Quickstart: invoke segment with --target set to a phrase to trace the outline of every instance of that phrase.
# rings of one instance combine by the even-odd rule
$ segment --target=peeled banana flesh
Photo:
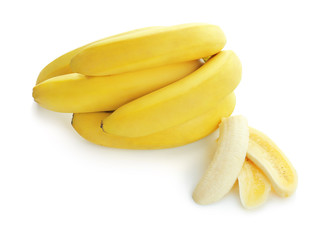
[[[219,137],[216,143],[216,152],[212,160],[208,166],[207,169],[193,192],[193,198],[196,203],[204,205],[213,203],[220,200],[222,198],[229,192],[236,181],[244,163],[249,140],[249,133],[248,124],[246,118],[242,116],[232,116],[222,120],[219,127]]]
[[[218,26],[201,23],[194,23],[165,27],[149,27],[123,33],[99,40],[68,52],[47,65],[40,73],[33,91],[34,100],[41,106],[52,111],[73,113],[72,125],[76,132],[85,139],[93,143],[108,147],[127,149],[160,149],[181,146],[198,140],[219,129],[219,137],[216,142],[216,151],[214,156],[196,187],[192,196],[196,203],[204,205],[219,201],[229,192],[237,180],[239,185],[239,193],[242,205],[246,208],[254,208],[262,205],[267,200],[272,187],[279,196],[286,197],[294,193],[297,186],[297,176],[296,171],[285,155],[271,139],[261,132],[248,126],[246,118],[242,116],[231,116],[236,104],[234,91],[240,82],[242,69],[241,62],[233,51],[222,51],[226,41],[224,33]]]
[[[219,127],[219,137],[216,144],[216,152],[214,157],[195,189],[193,193],[193,198],[196,203],[201,204],[211,204],[221,199],[232,187],[236,180],[238,180],[241,203],[246,209],[255,208],[262,205],[267,199],[271,190],[271,185],[280,196],[285,197],[290,196],[295,190],[297,186],[297,175],[295,170],[287,158],[271,139],[259,131],[248,126],[245,118],[241,116],[233,116],[223,120]]]

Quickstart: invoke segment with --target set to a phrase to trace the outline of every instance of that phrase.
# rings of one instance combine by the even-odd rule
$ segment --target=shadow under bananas
[[[39,117],[39,119],[46,121],[55,127],[60,126],[60,128],[67,129],[73,132],[73,128],[71,126],[72,113],[60,113],[51,111],[44,108],[40,106],[35,102],[32,105],[32,109],[33,113]]]

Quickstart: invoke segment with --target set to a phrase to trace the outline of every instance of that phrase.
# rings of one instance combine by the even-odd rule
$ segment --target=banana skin
[[[73,50],[57,58],[43,68],[39,74],[36,83],[36,85],[46,80],[54,77],[71,73],[73,73],[73,71],[70,66],[70,63],[73,57],[77,55],[80,51],[84,49],[91,44],[95,43],[109,39],[119,37],[125,35],[134,34],[134,33],[148,30],[158,28],[163,28],[162,27],[155,27],[148,27],[134,30],[123,33],[118,34],[105,38],[83,46]]]
[[[206,136],[215,131],[222,118],[230,116],[234,109],[236,101],[235,94],[231,93],[223,100],[215,104],[213,109],[208,112],[177,126],[175,126],[157,133],[145,136],[133,138],[114,135],[103,132],[101,126],[102,120],[112,113],[107,112],[85,113],[73,114],[72,126],[82,137],[91,142],[100,145],[108,147],[127,149],[159,149],[175,147],[187,144],[198,140]]]
[[[98,77],[92,77],[77,73],[66,74],[49,79],[37,85],[33,89],[33,96],[36,102],[45,108],[56,112],[77,113],[104,111],[112,111],[129,102],[144,95],[154,91],[174,82],[190,74],[202,66],[203,62],[200,60],[193,60],[193,61],[177,63],[160,67],[133,72],[115,75]]]
[[[120,107],[105,119],[103,121],[103,130],[110,134],[128,137],[138,137],[152,134],[183,123],[212,109],[215,104],[221,100],[235,89],[239,83],[241,78],[241,64],[239,59],[233,51],[222,51],[214,56],[202,66],[198,69],[184,78],[128,103]]]
[[[93,76],[98,76],[118,74],[156,67],[179,62],[189,61],[216,54],[223,49],[226,42],[225,36],[220,27],[214,25],[201,23],[192,23],[160,28],[150,29],[146,31],[140,31],[133,34],[125,35],[116,38],[112,38],[97,42],[89,45],[72,58],[70,66],[72,71],[86,75]]]

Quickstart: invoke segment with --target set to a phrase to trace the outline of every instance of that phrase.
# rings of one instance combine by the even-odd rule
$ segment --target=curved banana
[[[36,85],[50,78],[66,74],[72,73],[72,71],[69,64],[71,60],[79,51],[85,47],[85,46],[78,48],[71,51],[57,58],[53,61],[44,67],[40,73],[39,74],[36,83]]]
[[[194,24],[185,24],[149,30],[144,32],[139,32],[131,35],[127,35],[117,38],[108,39],[90,45],[82,50],[75,56],[71,59],[71,69],[75,72],[81,73],[85,75],[94,76],[111,75],[140,70],[169,64],[197,59],[215,54],[223,48],[226,42],[225,36],[223,32],[218,26],[208,24],[196,23]]]
[[[111,114],[105,112],[89,113],[82,113],[73,115],[72,125],[77,132],[84,138],[89,141],[99,145],[116,148],[131,149],[156,149],[176,147],[190,143],[200,139],[215,131],[222,117],[226,117],[230,116],[234,109],[235,105],[235,96],[233,92],[223,100],[215,104],[213,109],[204,114],[177,126],[146,136],[134,138],[123,137],[105,133],[102,130],[100,126],[103,119]]]
[[[263,174],[261,170],[257,167],[250,161],[246,159],[240,172],[238,178],[240,197],[241,202],[243,206],[248,209],[255,208],[263,204],[267,199],[271,190],[271,185],[267,178]]]
[[[85,112],[108,111],[114,110],[122,105],[146,94],[163,87],[184,77],[201,67],[203,63],[201,60],[193,60],[193,61],[178,63],[140,71],[109,76],[95,77],[89,77],[81,74],[75,73],[58,76],[47,80],[37,85],[33,89],[33,97],[41,106],[50,110],[60,112],[67,112],[80,113]]]
[[[202,114],[213,108],[214,105],[234,90],[239,83],[241,78],[241,65],[240,61],[233,51],[223,51],[213,57],[196,71],[184,78],[165,87],[137,99],[122,106],[109,116],[103,120],[103,130],[108,133],[115,135],[130,137],[138,137],[148,135],[178,125]]]
[[[66,74],[73,73],[72,69],[70,67],[70,63],[72,58],[83,49],[89,45],[94,43],[113,38],[138,32],[156,28],[163,28],[161,27],[146,27],[148,28],[143,28],[134,30],[127,32],[111,36],[94,42],[83,46],[73,50],[57,58],[42,69],[37,79],[36,84],[38,84],[50,78]]]
[[[216,152],[213,159],[193,192],[193,198],[196,203],[206,205],[217,201],[224,197],[224,195],[228,193],[236,181],[244,162],[249,141],[249,131],[247,121],[243,116],[233,116],[228,118],[223,119],[219,126],[219,137],[217,140]]]
[[[260,168],[270,181],[274,189],[279,196],[286,197],[290,196],[296,189],[298,180],[296,171],[288,159],[275,143],[267,136],[261,132],[255,129],[250,127],[250,136],[249,147],[247,153],[247,158]]]

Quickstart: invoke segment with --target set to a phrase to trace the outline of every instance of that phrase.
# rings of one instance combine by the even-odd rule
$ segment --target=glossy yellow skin
[[[222,118],[230,116],[235,107],[235,96],[233,92],[223,100],[214,104],[214,107],[210,111],[177,126],[175,126],[153,134],[145,136],[132,138],[113,135],[103,132],[101,125],[102,120],[111,114],[110,113],[104,112],[74,114],[73,116],[72,125],[77,132],[85,139],[96,144],[108,147],[127,149],[158,149],[175,147],[187,144],[203,138],[213,132],[218,126]]]
[[[36,84],[38,84],[50,78],[66,74],[73,73],[72,69],[70,67],[70,63],[72,58],[83,49],[93,43],[89,43],[91,44],[88,44],[73,50],[57,58],[42,69],[37,79]],[[123,33],[112,36],[93,42],[94,43],[112,38],[125,35],[156,28],[163,28],[161,27],[146,27],[148,28],[144,28],[138,29]]]
[[[271,190],[271,185],[268,179],[264,175],[260,169],[253,164],[250,160],[246,159],[238,177],[239,189],[241,202],[244,207],[249,209],[258,207],[264,203],[267,199]]]
[[[43,68],[38,77],[36,83],[37,84],[41,83],[50,78],[66,74],[72,73],[72,71],[69,64],[70,64],[71,59],[81,50],[85,47],[81,47],[76,49],[75,49],[57,58],[46,66],[47,67]]]
[[[107,111],[115,110],[122,105],[142,96],[176,81],[184,77],[193,72],[204,64],[200,59],[187,62],[183,62],[145,70],[109,76],[95,77],[91,77],[76,73],[66,74],[49,79],[35,86],[33,90],[33,97],[41,106],[52,111],[78,113],[88,112]]]
[[[115,38],[108,39],[90,45],[83,49],[75,56],[71,59],[71,69],[76,72],[91,76],[97,76],[117,74],[151,68],[179,62],[189,61],[216,54],[224,47],[226,40],[224,33],[218,26],[200,23],[195,23],[191,24],[185,24],[167,27],[150,29],[146,31],[137,32],[131,35],[126,35]]]
[[[241,78],[241,65],[240,61],[233,51],[222,51],[207,61],[204,65],[194,72],[186,77],[161,89],[155,91],[137,99],[120,107],[112,114],[103,120],[103,128],[105,132],[115,135],[130,137],[138,137],[147,135],[164,130],[183,123],[205,113],[213,108],[213,106],[234,90],[239,83]]]

